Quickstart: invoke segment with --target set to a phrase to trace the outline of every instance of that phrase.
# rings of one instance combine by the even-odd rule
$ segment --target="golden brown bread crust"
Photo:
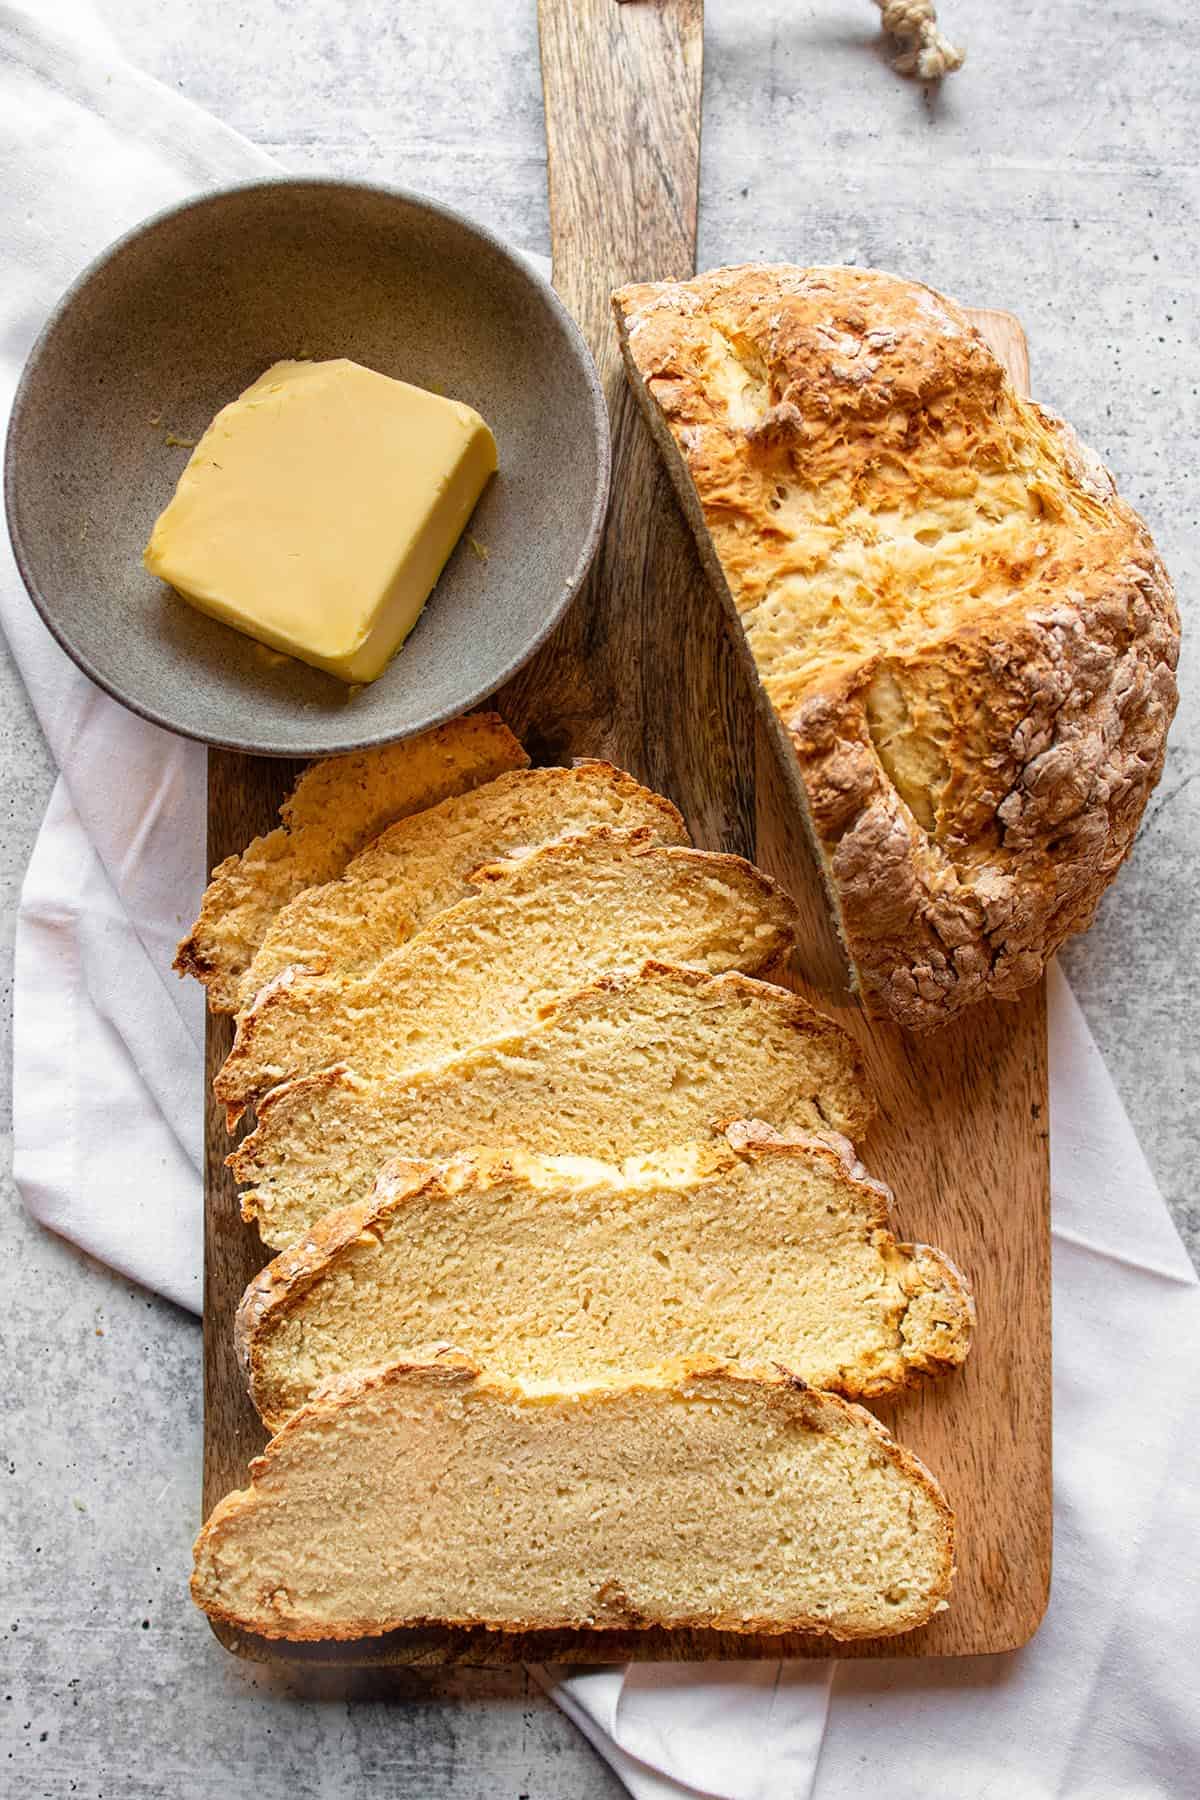
[[[639,989],[661,985],[694,992],[698,1003],[750,1003],[768,1010],[771,1022],[789,1039],[826,1045],[831,1063],[840,1067],[839,1098],[842,1110],[832,1122],[856,1142],[863,1140],[875,1116],[876,1106],[859,1046],[833,1021],[791,991],[733,972],[715,976],[650,960],[637,972],[606,975],[547,1007],[537,1027],[482,1052],[499,1060],[508,1055],[519,1056],[538,1031],[552,1029],[556,1020],[594,1013],[616,1025],[626,1004],[636,1005]],[[257,1125],[225,1160],[245,1190],[241,1196],[242,1217],[249,1223],[260,1219],[260,1194],[253,1184],[269,1179],[271,1168],[287,1143],[294,1119],[318,1108],[332,1117],[378,1106],[377,1085],[361,1079],[344,1063],[277,1085],[257,1102]],[[414,1075],[415,1083],[439,1080],[440,1070]],[[731,1122],[728,1115],[710,1121],[714,1131]],[[380,1156],[381,1163],[396,1153],[394,1149]]]
[[[886,1235],[894,1254],[909,1261],[904,1283],[910,1306],[899,1327],[905,1344],[904,1382],[849,1381],[837,1390],[850,1399],[883,1399],[903,1388],[911,1389],[963,1365],[971,1349],[977,1317],[973,1292],[965,1274],[944,1251],[923,1243],[898,1241],[892,1235],[893,1192],[886,1183],[870,1175],[858,1155],[854,1143],[843,1134],[827,1129],[815,1134],[791,1129],[782,1131],[760,1120],[738,1120],[727,1125],[724,1133],[735,1152],[768,1157],[797,1152],[817,1156],[835,1166],[857,1189],[874,1193],[876,1203],[870,1229]],[[928,1331],[931,1318],[937,1321],[937,1334]]]
[[[281,1082],[346,1055],[350,1046],[306,1062],[300,1033],[312,1015],[319,1027],[327,1017],[334,1021],[329,1033],[339,1043],[360,1032],[367,999],[401,989],[409,958],[416,959],[430,944],[451,952],[466,921],[479,917],[487,896],[495,891],[503,905],[510,890],[516,894],[559,877],[566,882],[578,868],[581,885],[589,857],[634,871],[641,861],[695,884],[697,915],[706,884],[731,889],[730,910],[753,903],[759,908],[760,936],[738,948],[745,971],[768,978],[786,967],[795,948],[796,914],[793,902],[770,876],[738,856],[661,843],[646,826],[625,832],[603,825],[571,837],[541,845],[526,857],[486,864],[470,875],[470,897],[447,909],[362,976],[343,979],[288,966],[270,981],[239,1016],[232,1049],[213,1081],[214,1094],[226,1108],[228,1128],[233,1131],[245,1108]],[[286,1067],[271,1060],[273,1055],[295,1057]],[[478,981],[486,982],[487,970],[477,969]]]
[[[261,1352],[264,1332],[316,1283],[324,1269],[361,1236],[384,1211],[392,1211],[438,1183],[438,1163],[396,1158],[386,1165],[372,1194],[363,1200],[322,1215],[296,1242],[275,1256],[246,1287],[234,1318],[234,1348],[251,1398],[263,1417]]]
[[[225,1609],[205,1585],[206,1558],[226,1519],[256,1504],[260,1488],[270,1486],[285,1451],[308,1431],[327,1428],[372,1392],[398,1386],[435,1391],[490,1390],[506,1400],[521,1394],[519,1385],[479,1370],[467,1357],[451,1350],[429,1362],[402,1362],[331,1380],[309,1403],[294,1414],[249,1467],[251,1488],[231,1492],[215,1506],[196,1540],[191,1590],[194,1602],[212,1618],[239,1630],[292,1641],[349,1641],[432,1624],[457,1628],[482,1626],[509,1633],[530,1632],[557,1625],[642,1626],[660,1622],[632,1611],[619,1593],[612,1594],[610,1611],[598,1610],[587,1620],[388,1617],[346,1619],[333,1627],[262,1614],[247,1619]],[[621,1385],[620,1391],[666,1389],[694,1395],[719,1397],[723,1390],[758,1390],[772,1404],[785,1428],[832,1433],[851,1418],[868,1431],[879,1455],[927,1495],[941,1526],[939,1574],[921,1609],[893,1628],[896,1634],[917,1628],[945,1608],[954,1574],[955,1517],[934,1476],[863,1407],[811,1388],[792,1372],[698,1357],[672,1360]],[[786,1619],[707,1614],[669,1618],[671,1627],[720,1630],[759,1635],[813,1632],[844,1641],[889,1634],[877,1617],[855,1627],[832,1628],[829,1619],[805,1616]]]
[[[626,286],[613,297],[630,378],[667,459],[716,587],[743,624],[746,647],[793,752],[797,796],[816,841],[839,923],[867,1008],[917,1030],[935,1028],[984,995],[1010,999],[1033,981],[1069,933],[1085,928],[1124,857],[1161,769],[1174,705],[1179,625],[1170,581],[1143,521],[1118,497],[1109,474],[1066,425],[1019,395],[963,310],[926,287],[873,271],[746,265],[683,281]],[[787,613],[799,603],[814,614],[793,642]]]
[[[555,837],[573,835],[591,825],[608,823],[623,829],[645,824],[666,843],[690,844],[684,820],[672,803],[600,759],[577,759],[571,766],[511,770],[419,812],[393,821],[330,881],[305,888],[277,912],[239,986],[239,1011],[250,1005],[262,987],[291,963],[319,972],[360,972],[415,931],[433,915],[463,897],[449,877],[466,871],[458,859],[470,855],[475,863],[520,855]]]
[[[467,714],[404,741],[324,759],[308,766],[280,807],[281,824],[214,868],[195,923],[178,947],[173,968],[205,984],[210,1011],[232,1013],[238,1009],[242,978],[277,912],[305,887],[329,880],[388,823],[528,764],[528,755],[495,712]]]
[[[713,1205],[702,1184],[729,1172],[735,1157],[768,1163],[793,1159],[824,1164],[833,1176],[856,1231],[879,1251],[881,1269],[900,1268],[900,1287],[908,1302],[892,1325],[898,1336],[898,1354],[888,1362],[843,1366],[833,1379],[804,1365],[798,1351],[788,1358],[819,1386],[851,1399],[887,1399],[961,1366],[969,1353],[976,1316],[974,1301],[965,1277],[945,1254],[926,1245],[898,1242],[892,1231],[892,1192],[867,1174],[848,1139],[836,1134],[782,1133],[757,1120],[737,1120],[724,1130],[728,1150],[715,1139],[684,1182],[696,1186],[696,1204]],[[538,1176],[544,1164],[521,1151],[481,1149],[432,1162],[399,1157],[384,1167],[370,1196],[320,1217],[298,1241],[275,1257],[247,1286],[235,1316],[235,1344],[250,1396],[269,1429],[280,1430],[289,1409],[278,1410],[278,1391],[266,1368],[264,1354],[271,1333],[287,1320],[308,1290],[335,1273],[360,1239],[369,1234],[382,1242],[391,1222],[424,1195],[448,1206],[465,1194],[476,1210],[486,1189],[504,1181]],[[715,1343],[710,1334],[704,1347],[734,1354],[733,1343]],[[391,1356],[418,1349],[397,1343]],[[674,1185],[665,1168],[663,1186]],[[479,1354],[468,1333],[467,1348]]]

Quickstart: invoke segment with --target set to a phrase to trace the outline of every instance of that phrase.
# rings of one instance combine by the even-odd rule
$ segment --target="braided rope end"
[[[898,45],[898,53],[893,60],[893,66],[899,73],[932,83],[961,68],[965,60],[965,51],[953,45],[941,32],[938,26],[934,0],[874,0],[881,12],[883,29]]]

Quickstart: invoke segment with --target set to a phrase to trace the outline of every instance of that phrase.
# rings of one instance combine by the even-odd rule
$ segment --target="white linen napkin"
[[[170,972],[173,948],[204,884],[205,751],[125,712],[76,670],[47,632],[25,594],[5,532],[0,553],[0,620],[61,774],[27,876],[17,923],[14,992],[14,1174],[26,1203],[35,1215],[94,1254],[197,1312],[201,1305],[201,1122],[195,1096],[203,1041],[203,995]],[[61,290],[108,242],[150,213],[207,188],[279,173],[272,161],[209,115],[122,62],[87,3],[69,0],[52,14],[32,0],[0,6],[0,402],[6,421],[24,358]],[[156,1177],[131,1183],[131,1167]]]
[[[845,1800],[883,1786],[892,1797],[1150,1797],[1194,1794],[1200,1746],[1194,1672],[1200,1665],[1198,1414],[1193,1370],[1200,1365],[1200,1289],[1081,1014],[1057,972],[1050,986],[1055,1261],[1056,1575],[1049,1616],[1029,1649],[1007,1657],[972,1660],[661,1665],[538,1676],[639,1800],[710,1794],[730,1800]],[[175,940],[193,914],[204,879],[204,752],[125,713],[78,674],[46,633],[24,593],[6,540],[0,552],[0,619],[61,772],[25,881],[17,924],[14,1055],[15,1176],[27,1206],[41,1221],[194,1312],[201,1296],[200,1163],[201,993],[168,971]],[[8,178],[0,190],[0,402],[6,415],[22,362],[56,296],[92,254],[148,212],[202,189],[275,172],[272,163],[232,131],[123,62],[82,0],[40,18],[38,6],[0,3],[0,139]]]

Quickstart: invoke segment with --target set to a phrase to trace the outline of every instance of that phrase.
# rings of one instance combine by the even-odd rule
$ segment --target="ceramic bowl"
[[[410,735],[473,705],[496,690],[539,647],[580,587],[598,542],[607,498],[610,432],[596,369],[578,329],[537,269],[477,224],[413,194],[339,182],[285,179],[214,194],[153,218],[111,247],[66,293],[29,356],[14,405],[6,451],[5,500],[15,556],[33,602],[66,652],[108,693],[142,716],[187,736],[238,750],[297,757],[342,751]],[[199,613],[142,568],[141,551],[188,458],[189,448],[218,410],[275,360],[297,355],[347,358],[475,405],[495,431],[501,464],[449,562],[416,628],[383,677],[357,691],[294,660],[274,661],[247,637]]]

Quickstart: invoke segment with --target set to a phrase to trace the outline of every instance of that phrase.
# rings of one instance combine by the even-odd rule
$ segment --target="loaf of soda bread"
[[[750,265],[623,288],[613,297],[627,372],[669,466],[711,577],[737,626],[802,817],[806,821],[855,979],[869,1009],[917,1030],[936,1028],[982,997],[1010,998],[1035,981],[1066,936],[1085,927],[1126,854],[1160,769],[1177,694],[1178,620],[1171,584],[1146,527],[1067,425],[1019,393],[963,309],[924,286],[871,270]]]

